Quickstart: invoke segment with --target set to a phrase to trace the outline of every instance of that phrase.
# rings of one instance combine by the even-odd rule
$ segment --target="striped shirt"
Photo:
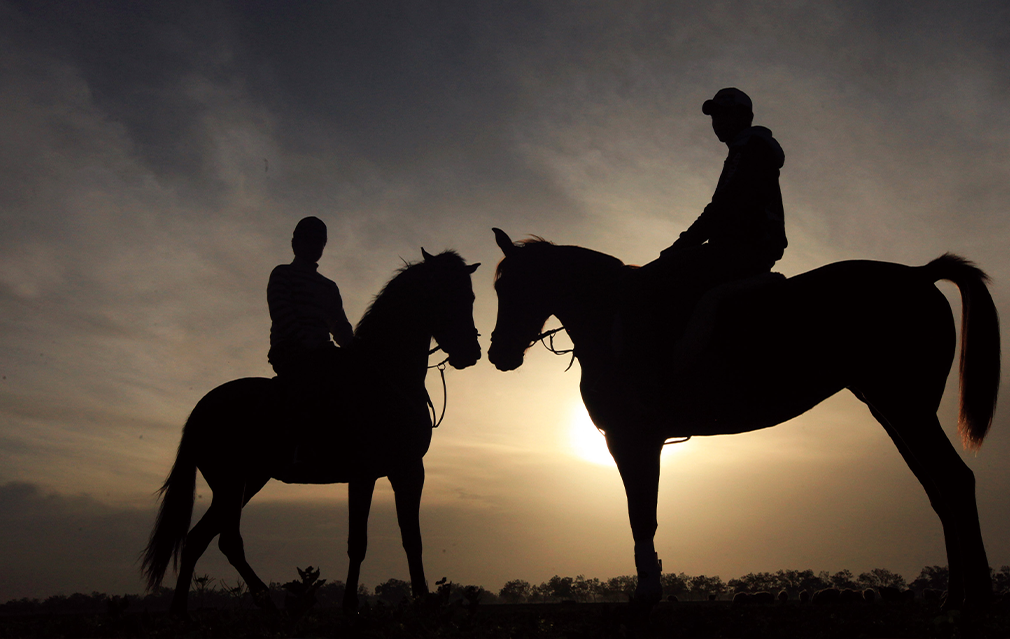
[[[297,258],[291,264],[278,265],[271,273],[267,288],[267,297],[270,316],[272,321],[270,336],[271,351],[311,351],[331,344],[330,335],[342,346],[348,345],[354,333],[342,307],[342,299],[335,283],[317,272],[317,265]]]

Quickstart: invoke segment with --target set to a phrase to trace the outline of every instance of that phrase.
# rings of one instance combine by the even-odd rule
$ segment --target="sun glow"
[[[603,433],[596,428],[583,404],[579,403],[573,405],[569,425],[569,443],[572,453],[581,460],[591,463],[604,466],[616,466],[607,446]],[[663,448],[661,459],[665,460],[676,451],[681,451],[686,444],[680,443],[676,445],[670,444]]]
[[[574,455],[585,461],[595,464],[607,466],[616,466],[607,446],[603,433],[599,431],[593,423],[584,406],[579,403],[573,405],[572,416],[569,428],[569,442]]]

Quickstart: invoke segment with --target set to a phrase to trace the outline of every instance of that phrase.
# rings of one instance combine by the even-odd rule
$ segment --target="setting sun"
[[[616,466],[607,446],[603,432],[596,428],[583,404],[578,403],[573,405],[569,425],[569,444],[572,454],[584,461],[603,466]],[[672,445],[665,445],[660,459],[665,460],[676,450],[680,450],[682,446]]]
[[[569,439],[572,452],[582,460],[599,465],[610,466],[615,465],[606,443],[603,433],[596,428],[583,405],[579,403],[573,405],[572,416],[569,428]]]

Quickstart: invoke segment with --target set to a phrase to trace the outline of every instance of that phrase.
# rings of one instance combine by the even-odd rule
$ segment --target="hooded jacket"
[[[787,244],[784,227],[784,215],[780,188],[778,183],[779,171],[784,164],[784,152],[768,128],[755,126],[744,130],[729,143],[729,152],[711,202],[699,217],[681,236],[674,246],[678,248],[701,245],[705,242],[735,248],[752,249],[774,261],[780,259]]]

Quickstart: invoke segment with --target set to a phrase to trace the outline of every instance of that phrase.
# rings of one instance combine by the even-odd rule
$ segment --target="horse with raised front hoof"
[[[428,418],[429,398],[424,384],[432,338],[446,354],[449,365],[461,370],[478,362],[482,352],[473,320],[473,293],[471,275],[480,264],[468,265],[452,250],[433,256],[422,251],[424,261],[404,266],[374,299],[355,330],[354,358],[346,359],[358,368],[343,378],[354,388],[333,389],[339,400],[325,427],[300,436],[302,446],[308,442],[316,452],[310,460],[316,467],[293,472],[291,465],[294,444],[278,434],[287,426],[283,393],[275,379],[249,378],[231,381],[210,391],[195,407],[185,425],[175,464],[160,491],[162,499],[155,525],[143,556],[142,569],[150,589],[160,586],[170,562],[179,570],[171,609],[176,615],[184,615],[195,564],[214,537],[220,535],[218,546],[246,582],[258,606],[272,608],[268,588],[247,563],[239,528],[242,508],[273,477],[289,483],[348,483],[349,534],[348,545],[349,567],[343,604],[346,613],[356,613],[359,575],[367,544],[367,522],[376,478],[387,476],[395,492],[395,506],[415,598],[428,593],[422,562],[422,543],[418,515],[424,480],[423,457],[429,447],[435,422]],[[198,523],[190,530],[197,468],[213,491],[212,503]]]
[[[653,358],[636,357],[632,366],[615,354],[613,334],[619,311],[615,301],[637,272],[612,256],[576,246],[558,246],[538,238],[515,244],[502,230],[493,229],[504,256],[494,278],[500,305],[488,358],[502,372],[521,366],[526,350],[541,337],[546,319],[555,315],[568,331],[583,373],[580,388],[589,416],[603,432],[625,486],[639,580],[635,598],[647,604],[659,600],[661,567],[654,546],[661,449],[669,438],[742,433],[777,425],[803,413],[844,388],[854,393],[883,427],[926,492],[944,530],[950,580],[945,608],[985,608],[994,595],[980,528],[974,490],[974,475],[945,436],[936,414],[954,356],[956,337],[950,305],[933,283],[943,279],[955,283],[962,295],[959,432],[965,449],[978,450],[992,423],[1000,379],[1000,339],[997,312],[986,284],[988,277],[967,260],[948,253],[919,268],[884,262],[852,261],[834,263],[760,289],[760,293],[722,299],[701,352],[682,362],[669,359],[682,351],[670,335]]]

